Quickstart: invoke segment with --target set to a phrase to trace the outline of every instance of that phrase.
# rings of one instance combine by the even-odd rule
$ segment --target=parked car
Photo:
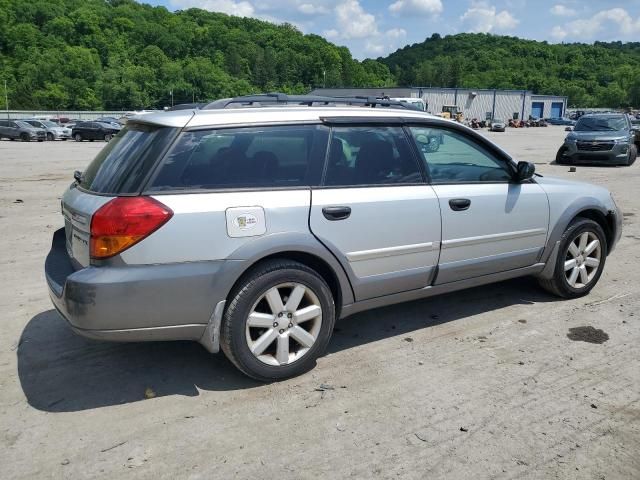
[[[365,310],[522,276],[536,276],[544,288],[563,299],[587,295],[599,280],[606,260],[621,236],[622,215],[608,190],[599,186],[535,175],[533,163],[517,161],[491,141],[462,124],[407,109],[342,106],[295,108],[277,105],[269,107],[167,112],[135,117],[98,155],[62,196],[62,212],[66,226],[56,232],[44,267],[51,298],[57,310],[79,334],[96,339],[125,341],[196,340],[213,353],[221,349],[243,373],[262,381],[279,380],[309,371],[328,345],[336,320]],[[445,137],[437,152],[420,144],[439,136]]]
[[[99,123],[107,124],[108,125],[112,128],[120,130],[122,127],[118,120],[112,117],[104,117],[94,120]]]
[[[110,141],[120,130],[110,125],[98,122],[78,122],[72,129],[72,135],[75,141],[79,142],[85,140],[91,140],[89,141],[99,140]]]
[[[598,162],[615,165],[632,165],[636,159],[640,142],[637,145],[636,133],[627,115],[623,114],[587,114],[580,117],[572,131],[566,137],[563,144],[557,152],[556,160],[557,164],[582,162],[589,163]]]
[[[20,139],[20,140],[25,142],[35,140],[41,142],[45,140],[46,136],[45,130],[37,128],[21,120],[0,120],[0,139],[5,138],[12,140]]]
[[[61,126],[51,121],[46,120],[30,119],[26,119],[25,122],[37,128],[45,130],[46,134],[46,139],[50,141],[57,140],[61,140],[65,141],[71,137],[71,129],[66,127]]]
[[[576,123],[576,121],[566,117],[553,117],[555,118],[550,118],[546,120],[548,124],[553,125],[557,125],[574,126]]]
[[[490,122],[489,130],[495,132],[505,132],[506,128],[506,124],[503,120],[497,119],[495,119]]]

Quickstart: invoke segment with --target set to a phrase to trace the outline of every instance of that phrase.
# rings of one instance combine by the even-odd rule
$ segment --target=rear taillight
[[[93,216],[91,222],[91,236],[90,247],[91,257],[95,259],[104,259],[120,253],[151,234],[168,221],[173,215],[171,209],[151,197],[118,197],[110,201],[100,208]]]

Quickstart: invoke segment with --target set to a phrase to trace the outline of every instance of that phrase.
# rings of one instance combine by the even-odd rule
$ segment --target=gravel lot
[[[259,385],[239,374],[222,355],[212,356],[196,343],[108,344],[77,338],[51,308],[42,267],[53,231],[63,225],[58,200],[76,169],[83,169],[104,143],[45,142],[39,143],[0,142],[1,309],[0,360],[0,477],[5,478],[227,478],[519,478],[640,479],[640,311],[640,222],[640,162],[630,168],[580,167],[572,174],[567,167],[550,164],[565,133],[560,126],[487,134],[518,158],[535,162],[539,173],[593,182],[608,187],[625,213],[625,231],[596,288],[587,298],[562,302],[540,290],[532,279],[521,279],[359,314],[338,323],[329,352],[308,375],[277,384]],[[609,338],[603,343],[587,343],[569,329],[588,326],[603,330]]]

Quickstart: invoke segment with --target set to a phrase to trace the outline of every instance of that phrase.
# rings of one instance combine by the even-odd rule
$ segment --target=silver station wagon
[[[585,295],[595,286],[621,233],[622,216],[609,192],[601,187],[536,175],[532,163],[518,162],[489,140],[460,124],[403,107],[400,102],[363,98],[341,99],[269,95],[217,101],[202,110],[154,113],[132,119],[75,180],[61,199],[65,227],[55,233],[45,268],[52,302],[74,331],[87,337],[114,341],[196,340],[213,353],[221,349],[242,372],[264,382],[295,376],[311,369],[330,341],[335,321],[364,310],[526,275],[537,276],[543,288],[565,299]]]

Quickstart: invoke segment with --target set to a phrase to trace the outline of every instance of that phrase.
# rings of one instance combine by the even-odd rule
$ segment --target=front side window
[[[300,125],[294,126],[260,127],[184,132],[163,162],[150,187],[151,191],[195,189],[242,188],[294,187],[315,185],[319,183],[328,137],[328,128],[317,125]]]
[[[375,127],[356,126],[352,127],[333,127],[324,184],[328,186],[350,186],[396,184],[414,184],[423,182],[421,170],[412,153],[404,131],[401,127]]]
[[[410,130],[422,157],[428,167],[432,183],[464,183],[487,182],[507,182],[511,180],[511,173],[507,164],[495,157],[472,139],[457,132],[440,128],[411,127]]]

